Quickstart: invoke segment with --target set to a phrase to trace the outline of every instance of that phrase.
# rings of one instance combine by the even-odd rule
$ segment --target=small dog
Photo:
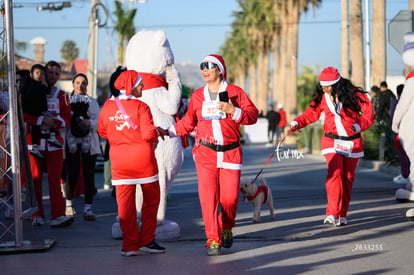
[[[272,221],[274,217],[273,198],[271,189],[267,185],[265,180],[262,176],[257,179],[261,185],[257,186],[252,179],[246,179],[242,181],[240,188],[244,198],[248,200],[251,204],[253,208],[253,222],[260,222],[260,217],[261,205],[266,203],[269,208]]]

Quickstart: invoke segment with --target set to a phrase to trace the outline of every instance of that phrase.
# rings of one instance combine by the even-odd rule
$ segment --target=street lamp
[[[57,3],[50,2],[45,5],[41,6],[37,6],[37,11],[45,11],[43,10],[56,11],[64,9],[62,8],[67,8],[71,7],[71,2],[67,1],[62,1],[64,2],[55,2]]]

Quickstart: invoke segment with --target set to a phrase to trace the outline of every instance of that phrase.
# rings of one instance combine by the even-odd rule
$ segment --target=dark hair
[[[127,69],[127,68],[122,66],[118,66],[115,72],[111,75],[109,85],[110,91],[112,96],[116,97],[118,96],[120,92],[119,90],[115,88],[114,84],[116,80],[122,72],[126,71]]]
[[[380,88],[377,86],[375,85],[371,87],[371,91],[373,91],[378,94],[380,93]]]
[[[75,79],[80,76],[84,78],[86,81],[87,86],[88,84],[88,80],[87,76],[83,73],[77,73],[72,79],[72,83],[74,83]]]
[[[332,95],[334,99],[335,111],[339,112],[337,105],[338,104],[337,100],[342,103],[346,115],[349,115],[349,111],[352,111],[356,113],[360,113],[361,109],[360,103],[367,103],[359,97],[358,93],[363,94],[367,93],[360,87],[353,85],[351,81],[342,77],[338,82],[332,85]],[[321,101],[324,93],[320,84],[318,84],[313,98],[313,103],[310,107],[315,108]]]
[[[16,73],[16,75],[18,75],[22,78],[26,78],[30,76],[30,71],[25,69],[20,69],[22,70],[17,70]]]
[[[401,84],[397,86],[396,89],[397,96],[400,97],[402,93],[404,88],[404,84]]]
[[[45,71],[45,67],[43,65],[39,64],[34,64],[31,68],[30,73],[33,74],[36,69],[38,69],[44,71]]]
[[[61,68],[60,64],[55,61],[51,60],[53,61],[48,61],[45,66],[46,71],[50,69],[52,67],[58,67],[61,72]]]
[[[380,87],[383,87],[388,88],[387,82],[386,81],[383,81],[380,83]]]

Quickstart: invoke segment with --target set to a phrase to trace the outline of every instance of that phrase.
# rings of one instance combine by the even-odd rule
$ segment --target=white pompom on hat
[[[407,65],[413,67],[414,67],[414,32],[409,32],[404,35],[404,45],[402,57],[403,57],[403,62]]]
[[[333,67],[327,67],[320,73],[319,77],[320,85],[323,86],[329,86],[333,85],[338,82],[341,78],[341,77],[337,69]]]
[[[222,74],[224,79],[226,79],[227,74],[226,71],[226,66],[223,57],[219,55],[211,54],[204,58],[204,61],[209,62],[211,62],[217,65],[219,69]]]

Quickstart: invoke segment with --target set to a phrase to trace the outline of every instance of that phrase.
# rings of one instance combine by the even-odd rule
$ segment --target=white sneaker
[[[40,216],[35,216],[32,223],[33,226],[42,225],[46,224],[45,223],[44,217]]]
[[[61,216],[57,218],[52,220],[51,221],[50,223],[51,227],[64,227],[72,225],[73,221],[74,221],[73,217],[72,217]]]
[[[133,256],[137,256],[138,252],[136,251],[124,251],[122,248],[121,255],[124,256],[129,257]]]
[[[324,224],[330,224],[335,225],[337,223],[337,219],[332,215],[327,216],[324,220]]]
[[[340,226],[347,225],[347,221],[345,217],[341,217],[337,220],[336,225],[336,226]]]
[[[404,177],[401,174],[393,178],[393,182],[396,184],[407,184],[409,183],[409,179]]]
[[[75,209],[71,206],[66,206],[65,213],[66,216],[69,217],[73,217],[77,214],[76,213]]]

